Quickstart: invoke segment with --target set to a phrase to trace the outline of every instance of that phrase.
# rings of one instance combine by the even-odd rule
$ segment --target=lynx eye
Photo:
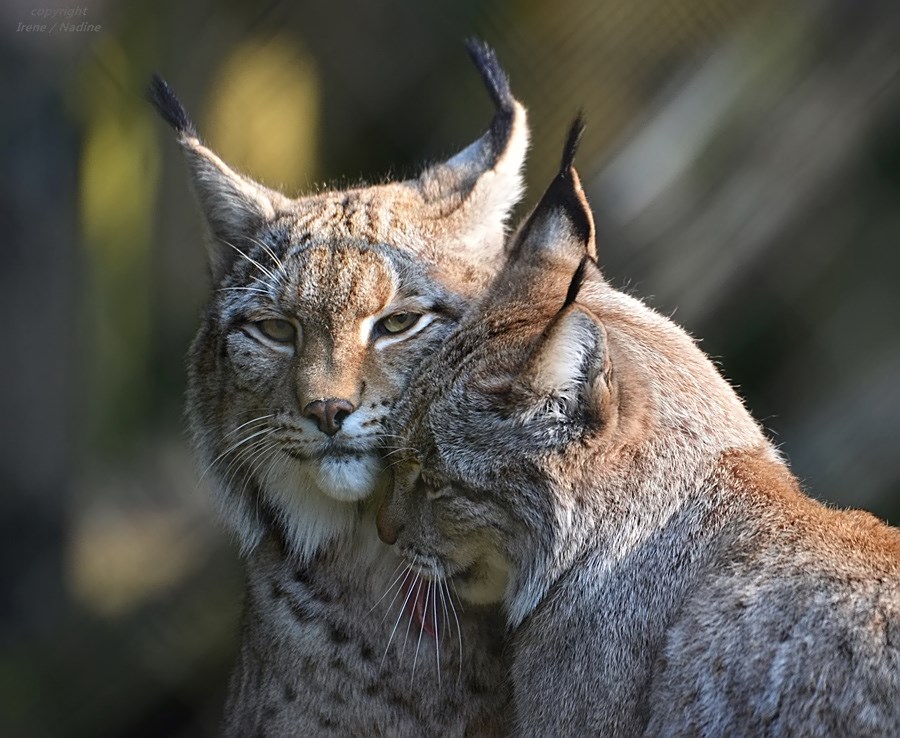
[[[295,339],[295,331],[294,327],[289,321],[280,319],[269,319],[265,320],[254,322],[255,327],[267,338],[278,343],[293,343]]]
[[[406,331],[413,327],[421,318],[421,314],[410,312],[402,312],[389,315],[378,322],[376,329],[380,334],[398,334]]]

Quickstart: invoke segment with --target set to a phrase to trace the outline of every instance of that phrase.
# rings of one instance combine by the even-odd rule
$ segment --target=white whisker
[[[465,612],[464,605],[463,607],[462,599],[456,587],[454,580],[451,578],[449,581],[458,600],[459,604],[459,608],[461,612]]]
[[[404,638],[403,646],[401,650],[401,657],[405,654],[405,650],[413,618],[411,614],[409,620]],[[413,599],[417,602],[419,593],[421,590],[422,580],[417,573],[416,578],[418,585],[416,589],[416,593]]]
[[[222,472],[221,478],[225,486],[229,487],[234,477],[242,467],[242,463],[246,460],[264,445],[266,444],[268,436],[256,440],[252,443],[239,449],[233,458]]]
[[[415,673],[418,655],[424,630],[424,623],[426,623],[428,606],[429,595],[431,591],[432,581],[428,579],[428,583],[424,599],[423,611],[420,623],[420,632],[417,641],[412,670],[411,679],[411,684]]]
[[[384,663],[386,656],[403,615],[406,609],[406,606],[413,592],[413,587],[411,584],[406,597],[401,607],[384,652],[381,661],[379,669],[383,668]],[[416,579],[418,579],[418,575],[416,575]],[[404,650],[405,648],[405,640],[404,642]],[[410,618],[410,623],[412,619]]]
[[[415,449],[411,447],[398,447],[384,455],[384,459],[394,454],[399,453],[405,451],[415,451]]]
[[[285,272],[285,266],[273,250],[262,241],[251,236],[244,236],[249,240],[261,247],[271,257],[278,267],[280,271]]]
[[[445,579],[442,578],[439,580],[440,584],[439,591],[443,614],[443,623],[445,624],[445,628],[441,632],[441,636],[443,639],[444,632],[449,630],[450,623],[448,611],[445,598],[445,590],[447,586]]]
[[[273,283],[278,281],[277,280],[276,276],[268,269],[262,266],[262,265],[233,244],[226,240],[220,237],[220,241],[234,250],[241,256],[259,269],[271,279]]]
[[[246,477],[239,493],[242,497],[245,492],[247,485],[251,479],[255,477],[256,472],[267,459],[267,454],[276,449],[278,445],[276,441],[263,446],[263,447],[246,460],[246,464],[248,468]]]
[[[382,618],[382,622],[385,620],[390,612],[393,605],[397,598],[403,591],[410,574],[414,572],[408,567],[407,567],[404,578],[391,601],[386,609],[385,615]]]
[[[435,580],[432,592],[433,614],[434,636],[435,645],[436,667],[438,687],[440,688],[441,683],[440,666],[440,652],[439,645],[440,641],[439,636],[437,612],[437,589],[442,580]]]
[[[405,571],[409,571],[409,567],[407,564],[406,570],[395,577],[391,583],[382,595],[367,612],[370,613],[380,604],[404,575]],[[393,576],[401,566],[405,563],[401,561],[392,573],[391,576]]]
[[[463,648],[461,627],[452,597],[448,589],[447,595],[448,602],[452,612],[454,620],[456,624],[459,647],[459,664],[458,681],[461,680],[463,657]]]
[[[237,286],[233,286],[231,287],[220,288],[215,291],[217,292],[240,291],[252,292],[266,297],[270,296],[270,293],[255,287]]]
[[[223,439],[237,432],[243,428],[254,423],[274,417],[274,413],[261,416],[257,417],[243,423],[227,433],[223,435]]]
[[[262,434],[270,434],[275,432],[274,429],[268,428],[264,428],[242,439],[215,458],[203,471],[198,480],[198,485],[204,478],[207,473],[212,469],[214,465],[228,454],[233,452],[252,439],[257,437]]]

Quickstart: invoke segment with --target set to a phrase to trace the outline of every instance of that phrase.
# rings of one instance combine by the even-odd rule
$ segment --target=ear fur
[[[188,162],[192,177],[192,184],[206,219],[211,238],[208,249],[213,280],[217,283],[226,274],[238,252],[263,223],[273,219],[288,206],[289,200],[279,193],[275,192],[232,170],[213,152],[200,142],[196,129],[186,111],[168,84],[155,74],[148,89],[148,97],[160,115],[174,130]]]
[[[548,401],[563,404],[568,408],[575,404],[582,405],[589,413],[599,408],[606,387],[609,362],[606,332],[599,320],[582,306],[572,304],[566,307],[557,314],[539,341],[519,378],[520,382],[542,406]]]
[[[586,254],[596,260],[595,226],[592,213],[573,163],[575,154],[584,130],[583,120],[580,113],[570,127],[564,147],[560,170],[531,214],[520,227],[509,246],[510,258],[543,261],[548,259],[574,263]]]
[[[523,193],[522,169],[528,147],[529,133],[525,109],[512,95],[507,77],[491,48],[482,42],[470,39],[467,49],[481,76],[495,107],[495,114],[489,130],[475,142],[448,160],[426,170],[415,183],[435,222],[436,235],[463,256],[480,261],[502,253],[506,220]]]

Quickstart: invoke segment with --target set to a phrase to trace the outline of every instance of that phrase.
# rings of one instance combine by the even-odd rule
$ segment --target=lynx
[[[386,423],[418,360],[435,349],[495,272],[502,253],[506,218],[522,192],[521,172],[529,138],[524,108],[512,97],[506,76],[489,47],[472,41],[468,48],[497,109],[491,127],[481,138],[448,161],[427,168],[417,179],[290,198],[234,171],[203,143],[183,107],[161,78],[151,84],[151,99],[178,136],[208,228],[212,296],[189,355],[188,413],[197,455],[216,479],[219,508],[247,557],[247,588],[243,637],[226,708],[227,735],[490,735],[504,730],[507,672],[500,650],[502,625],[495,608],[457,612],[449,593],[422,581],[376,538],[373,502],[385,478],[382,457]]]
[[[804,495],[785,464],[734,392],[692,340],[671,321],[609,285],[596,265],[593,219],[572,164],[579,127],[570,134],[561,171],[512,243],[508,260],[484,299],[421,368],[393,417],[402,453],[393,489],[377,512],[379,531],[425,579],[450,580],[463,598],[475,603],[501,602],[512,636],[511,651],[516,733],[527,736],[703,735],[900,736],[900,533],[865,512],[832,510]]]

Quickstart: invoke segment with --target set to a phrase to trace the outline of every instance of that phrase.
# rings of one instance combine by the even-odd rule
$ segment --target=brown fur
[[[524,735],[725,735],[900,736],[900,533],[864,512],[831,510],[804,495],[787,467],[736,395],[692,340],[672,322],[611,287],[588,257],[594,248],[583,222],[591,216],[574,172],[564,167],[511,248],[511,257],[484,299],[419,371],[394,419],[405,452],[378,518],[380,531],[423,576],[453,580],[463,597],[481,603],[502,602],[513,636],[512,675],[518,733]]]

